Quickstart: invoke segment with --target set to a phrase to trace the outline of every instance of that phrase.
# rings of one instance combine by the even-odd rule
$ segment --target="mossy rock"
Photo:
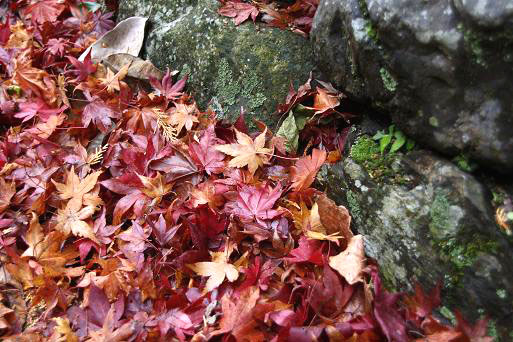
[[[182,75],[189,74],[188,91],[193,93],[201,107],[205,107],[210,104],[222,118],[233,119],[239,115],[241,106],[254,118],[263,121],[274,129],[279,116],[275,114],[277,104],[284,101],[291,81],[297,86],[306,81],[314,66],[310,41],[292,32],[267,27],[249,22],[236,27],[231,19],[220,16],[217,12],[219,5],[218,0],[146,1],[127,0],[120,4],[120,19],[133,15],[150,16],[150,30],[145,43],[145,57],[150,59],[155,65],[163,69],[167,67],[181,71]]]
[[[333,199],[349,208],[353,218],[353,229],[364,235],[366,254],[378,261],[382,277],[387,287],[398,291],[411,290],[415,281],[428,288],[433,287],[438,281],[443,281],[443,305],[450,309],[460,309],[469,319],[476,319],[484,314],[493,318],[493,326],[500,336],[508,336],[511,326],[511,315],[513,304],[513,247],[511,240],[495,225],[491,193],[477,179],[461,170],[455,165],[426,151],[420,150],[394,156],[394,161],[390,164],[387,155],[381,155],[377,144],[368,136],[362,135],[353,142],[348,158],[336,165],[329,167],[326,173],[324,186]]]

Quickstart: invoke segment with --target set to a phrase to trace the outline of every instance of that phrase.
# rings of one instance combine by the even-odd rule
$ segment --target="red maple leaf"
[[[292,263],[305,262],[309,262],[313,263],[317,265],[324,265],[323,256],[323,245],[320,241],[316,240],[309,240],[306,236],[302,235],[299,240],[299,247],[292,250],[290,252],[291,257],[284,258],[284,260]]]
[[[408,342],[408,337],[406,331],[406,323],[399,310],[397,303],[401,295],[400,293],[391,293],[387,291],[382,287],[381,280],[376,270],[372,272],[374,284],[374,292],[375,296],[373,313],[383,333],[387,338],[389,342]]]
[[[75,68],[77,70],[71,70],[68,72],[74,73],[77,77],[70,82],[80,82],[86,80],[89,75],[96,72],[97,66],[91,62],[91,58],[89,53],[85,58],[83,62],[80,61],[74,57],[70,56],[66,56],[71,63]]]
[[[161,214],[156,222],[153,223],[152,228],[152,232],[160,246],[166,246],[173,238],[177,232],[180,227],[180,225],[173,226],[168,228],[168,226],[162,214]]]
[[[173,75],[168,68],[167,71],[161,81],[158,80],[152,77],[150,78],[150,82],[154,89],[158,90],[160,94],[165,97],[169,100],[175,100],[179,98],[184,94],[183,92],[188,76],[185,76],[177,82],[173,84],[172,77]]]
[[[65,53],[66,48],[68,47],[69,43],[68,41],[62,38],[53,38],[48,41],[46,49],[49,53],[55,56],[63,57]]]
[[[312,155],[303,157],[299,159],[296,163],[296,165],[292,167],[290,173],[292,182],[291,186],[294,191],[300,191],[305,189],[309,187],[314,181],[318,171],[325,161],[327,156],[327,152],[317,149],[312,150]]]
[[[100,98],[95,96],[91,97],[89,93],[85,91],[86,98],[90,101],[89,104],[84,107],[82,115],[82,122],[85,127],[89,126],[91,121],[97,126],[99,130],[105,133],[110,128],[112,124],[112,120],[109,118],[118,118],[118,114],[107,104]]]
[[[215,145],[222,144],[221,140],[216,137],[213,124],[206,129],[198,142],[191,142],[189,145],[189,149],[191,157],[195,163],[206,171],[209,175],[213,173],[220,173],[224,170],[225,166],[224,160],[225,156],[215,148]]]
[[[225,230],[228,224],[228,220],[223,216],[217,213],[212,209],[207,206],[197,207],[196,216],[196,225],[205,233],[208,238],[213,239],[218,235]]]
[[[29,6],[25,10],[25,14],[31,14],[31,19],[34,24],[43,24],[46,22],[55,22],[59,16],[66,8],[65,4],[58,0],[40,0]]]
[[[279,183],[274,189],[268,184],[263,184],[259,186],[242,185],[238,192],[236,201],[228,203],[225,207],[227,212],[237,215],[242,220],[248,222],[255,220],[260,224],[265,225],[263,221],[272,219],[278,216],[282,213],[280,210],[272,209],[275,203],[282,193],[282,189]]]
[[[250,17],[254,22],[259,13],[258,8],[252,4],[246,3],[239,0],[229,0],[227,1],[222,1],[223,5],[218,11],[219,14],[225,16],[233,18],[235,25],[239,25],[245,21]]]
[[[455,315],[458,323],[457,328],[467,336],[470,342],[493,342],[495,338],[487,336],[488,326],[488,318],[484,318],[477,321],[474,326],[473,326],[463,318],[462,314],[457,310],[455,310]]]
[[[17,118],[23,119],[22,122],[26,122],[36,116],[37,116],[45,121],[49,119],[53,115],[57,115],[61,113],[68,108],[64,106],[60,108],[52,108],[45,103],[42,99],[36,98],[34,102],[25,102],[19,104],[19,111],[13,116]]]
[[[432,290],[430,294],[426,295],[420,284],[416,283],[415,286],[415,296],[407,296],[404,301],[408,308],[407,313],[407,317],[409,320],[417,322],[419,326],[423,319],[427,317],[431,314],[433,310],[439,306],[441,302],[440,296],[441,284],[439,284]]]
[[[8,15],[7,14],[5,23],[0,22],[0,45],[5,45],[8,41],[11,33],[10,26],[10,16]]]

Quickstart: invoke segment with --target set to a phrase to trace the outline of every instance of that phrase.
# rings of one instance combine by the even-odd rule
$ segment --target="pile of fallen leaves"
[[[365,258],[363,236],[352,234],[350,213],[312,186],[322,165],[340,159],[350,115],[341,109],[343,96],[328,84],[308,82],[297,90],[292,89],[278,112],[285,118],[276,136],[258,121],[259,132],[249,134],[242,116],[234,125],[216,120],[213,110],[201,111],[191,97],[183,92],[186,80],[173,81],[173,73],[167,72],[162,79],[150,78],[148,89],[131,83],[127,66],[115,72],[93,61],[87,48],[114,26],[110,13],[102,14],[94,2],[47,0],[11,2],[0,11],[0,78],[0,336],[3,341],[242,341],[492,341],[486,337],[486,319],[472,327],[459,316],[456,328],[442,323],[431,313],[440,303],[438,287],[428,296],[418,287],[414,296],[390,293],[382,287],[376,265]],[[333,120],[343,122],[338,129]]]

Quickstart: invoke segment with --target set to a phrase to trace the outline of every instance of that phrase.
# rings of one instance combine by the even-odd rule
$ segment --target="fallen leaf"
[[[254,220],[261,224],[264,224],[264,220],[269,220],[275,218],[283,212],[273,208],[275,203],[282,194],[282,189],[280,183],[273,189],[270,184],[262,184],[257,187],[254,186],[242,185],[237,194],[237,198],[235,202],[230,202],[225,206],[225,210],[240,217],[244,221],[250,222]]]
[[[70,170],[66,172],[66,184],[56,182],[52,179],[53,183],[59,192],[59,197],[64,200],[71,199],[80,202],[81,205],[83,197],[93,189],[97,183],[98,178],[102,173],[102,171],[97,171],[90,174],[83,179],[80,179],[77,174],[75,174],[74,166],[72,166]]]
[[[329,265],[341,275],[344,277],[349,284],[353,285],[363,280],[363,270],[365,266],[365,262],[364,243],[362,235],[355,235],[349,242],[346,249],[338,255],[329,258]]]
[[[55,131],[57,127],[63,123],[65,119],[65,115],[61,114],[57,115],[53,115],[45,122],[41,122],[36,125],[32,128],[29,129],[25,132],[33,134],[41,138],[46,139],[50,137]]]
[[[73,233],[74,235],[88,238],[95,242],[99,243],[91,226],[84,220],[91,217],[95,211],[95,207],[88,206],[81,209],[82,203],[80,202],[69,200],[65,208],[58,210],[57,223],[54,228],[57,230],[67,234]]]
[[[221,299],[221,303],[223,315],[219,323],[219,329],[211,334],[215,335],[228,332],[235,337],[236,341],[258,342],[266,340],[262,332],[255,329],[257,325],[257,323],[253,317],[252,313],[259,298],[260,292],[257,287],[249,287],[235,300],[227,296],[223,296]]]
[[[299,140],[299,131],[295,121],[295,119],[292,111],[290,111],[288,116],[283,122],[276,134],[276,136],[285,138],[286,151],[290,153],[295,154],[298,148]]]
[[[254,174],[257,169],[267,163],[270,155],[272,154],[272,150],[265,147],[265,140],[266,130],[256,137],[254,141],[247,135],[235,129],[238,144],[225,144],[216,146],[216,149],[235,158],[229,161],[228,166],[240,168],[241,167],[247,166],[251,174]]]
[[[65,10],[66,6],[58,0],[42,0],[36,2],[29,6],[25,9],[25,13],[31,15],[31,19],[33,23],[38,24],[43,24],[47,22],[55,22],[60,14]]]
[[[28,246],[29,246],[24,252],[21,256],[25,256],[34,257],[38,258],[44,250],[44,244],[42,243],[45,237],[45,235],[41,226],[38,218],[36,214],[32,212],[31,214],[32,216],[29,228],[26,233],[24,239]]]
[[[327,154],[324,150],[314,149],[313,148],[312,155],[300,158],[292,168],[290,173],[291,177],[292,184],[291,186],[294,191],[299,191],[307,189],[313,183],[318,172],[320,168],[324,163],[326,159]]]
[[[8,208],[9,208],[11,202],[11,198],[15,195],[16,191],[15,184],[14,182],[8,183],[7,183],[3,177],[1,178],[0,179],[0,214],[4,211]]]
[[[217,145],[220,140],[216,137],[213,124],[204,131],[204,132],[198,142],[191,142],[189,145],[189,151],[194,162],[204,169],[209,175],[213,173],[220,173],[225,169],[224,155],[216,149],[215,145]]]
[[[301,236],[299,240],[299,247],[294,249],[290,253],[291,257],[284,258],[284,260],[292,263],[305,262],[309,262],[313,263],[317,265],[323,265],[323,255],[322,246],[320,242],[316,240],[309,240],[306,236]]]
[[[226,278],[231,282],[237,280],[239,273],[237,269],[234,265],[228,263],[228,258],[231,253],[228,248],[222,252],[211,252],[213,262],[199,262],[192,264],[186,264],[189,268],[199,275],[209,277],[208,282],[207,280],[205,291],[209,292],[220,286]]]
[[[179,102],[180,103],[175,103],[175,107],[170,109],[169,124],[175,127],[178,134],[185,127],[189,132],[192,128],[194,123],[199,122],[197,115],[198,113],[198,109],[195,103],[187,104]]]
[[[117,73],[125,67],[128,66],[126,75],[130,77],[136,78],[142,80],[148,80],[152,78],[157,78],[159,79],[163,77],[163,72],[157,68],[148,60],[144,60],[136,56],[126,53],[115,53],[117,54],[112,54],[102,60],[102,63],[112,70]]]
[[[88,54],[91,53],[91,60],[94,62],[99,62],[104,59],[113,54],[122,53],[126,53],[134,56],[138,56],[143,43],[147,18],[139,17],[130,17],[118,23],[112,30],[108,32],[82,53],[78,60],[83,62]]]
[[[173,183],[166,183],[165,177],[161,174],[157,172],[157,174],[155,177],[151,178],[139,175],[138,176],[144,186],[141,190],[144,194],[153,199],[159,204],[163,196],[167,195],[172,189]]]
[[[351,221],[351,217],[348,210],[342,206],[337,206],[335,202],[327,197],[324,193],[316,197],[316,202],[318,205],[320,220],[327,234],[339,234],[344,237],[344,244],[346,244],[353,238],[353,234],[350,228]]]
[[[51,338],[55,338],[56,341],[77,342],[80,340],[78,338],[72,330],[70,324],[69,320],[67,318],[57,317],[53,318],[56,323],[56,325],[54,329],[54,333]]]
[[[238,1],[233,1],[227,0],[229,1],[223,1],[223,6],[218,9],[218,13],[221,15],[233,18],[235,25],[239,25],[250,17],[254,22],[259,13],[258,8],[252,4]]]

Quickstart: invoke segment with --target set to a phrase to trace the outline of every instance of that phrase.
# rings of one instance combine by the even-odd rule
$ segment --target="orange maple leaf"
[[[297,161],[295,166],[291,167],[291,173],[292,189],[296,191],[304,190],[309,187],[314,181],[318,171],[325,161],[328,154],[325,151],[317,149],[313,149],[312,155],[308,156],[304,156]]]
[[[55,82],[48,73],[40,69],[32,67],[32,62],[25,54],[21,54],[14,62],[14,72],[13,79],[17,82],[20,87],[32,90],[35,95],[45,100],[49,105],[56,103],[57,99],[57,87]]]
[[[15,186],[15,182],[8,183],[2,178],[0,178],[0,213],[1,213],[7,209],[10,205],[11,198],[13,197],[16,192]]]
[[[221,301],[223,316],[219,323],[220,329],[213,332],[213,335],[230,332],[235,337],[236,341],[242,342],[246,341],[251,342],[257,342],[264,341],[265,337],[262,332],[255,329],[258,324],[253,317],[253,312],[260,295],[258,287],[250,287],[241,294],[238,300],[234,300],[227,296],[223,296]]]
[[[130,64],[127,64],[121,68],[118,72],[114,74],[114,72],[109,68],[107,68],[107,74],[103,77],[98,78],[99,83],[106,87],[108,93],[114,93],[114,91],[120,91],[120,88],[123,83],[122,81],[125,77],[127,75]]]
[[[141,190],[145,195],[155,200],[156,204],[160,203],[162,197],[169,193],[173,187],[173,183],[166,183],[166,180],[162,173],[157,172],[157,176],[152,178],[139,175],[138,176],[144,186]]]
[[[66,116],[62,114],[54,115],[50,116],[46,122],[42,121],[33,127],[27,130],[26,132],[33,134],[41,138],[46,139],[50,137],[54,132],[58,126],[59,126],[63,123]]]
[[[70,199],[79,202],[82,204],[85,195],[92,191],[97,183],[98,178],[102,173],[102,171],[97,171],[90,174],[81,180],[74,170],[74,165],[70,170],[66,172],[66,183],[64,184],[56,182],[52,179],[53,183],[59,192],[59,197],[64,200]],[[98,204],[102,202],[100,201]]]

